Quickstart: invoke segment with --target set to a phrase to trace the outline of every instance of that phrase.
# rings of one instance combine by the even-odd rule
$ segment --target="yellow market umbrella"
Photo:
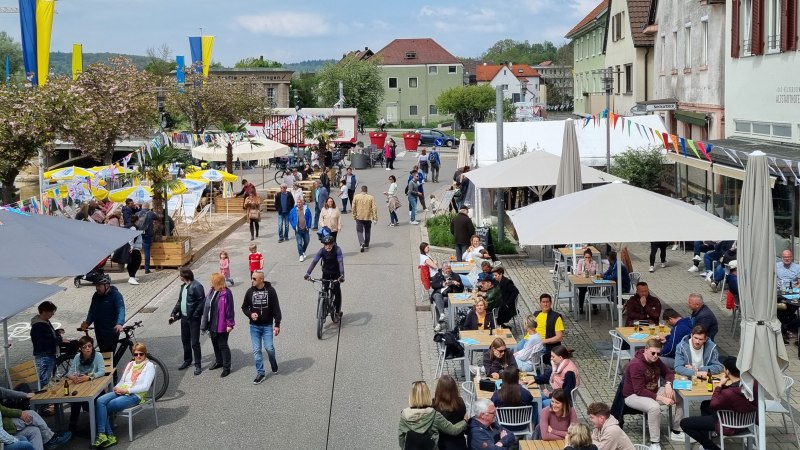
[[[224,181],[225,182],[233,182],[238,180],[238,176],[229,173],[224,171],[213,169],[209,169],[205,170],[201,170],[193,172],[187,175],[186,178],[193,179],[202,179],[214,182]]]
[[[56,199],[57,197],[64,198],[68,197],[69,193],[69,187],[66,185],[59,185],[45,190],[49,198]],[[79,199],[86,200],[89,194],[89,187],[87,183],[81,183],[72,188],[76,191],[75,197]],[[93,185],[91,189],[91,197],[98,200],[102,200],[108,197],[109,191],[102,187]]]
[[[51,170],[44,173],[44,179],[65,180],[70,180],[76,177],[94,177],[95,173],[91,170],[74,166],[68,167]]]
[[[136,203],[142,203],[152,201],[153,192],[151,186],[137,186],[127,187],[110,191],[108,197],[112,202],[124,202],[127,198],[131,198]],[[167,192],[167,199],[173,195],[180,194],[187,190],[185,185],[181,184],[177,189]]]

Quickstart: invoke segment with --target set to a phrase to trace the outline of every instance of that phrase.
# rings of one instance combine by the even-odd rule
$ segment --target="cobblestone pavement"
[[[738,330],[735,337],[731,333],[732,315],[725,307],[720,293],[714,293],[704,278],[686,271],[691,266],[692,251],[668,251],[666,268],[660,268],[657,262],[655,273],[648,273],[649,244],[628,244],[634,270],[641,273],[641,280],[648,283],[652,292],[660,298],[664,309],[670,307],[685,315],[690,314],[687,304],[688,294],[695,292],[702,294],[707,304],[717,316],[720,326],[716,341],[721,353],[736,355],[739,347]],[[607,331],[612,327],[603,311],[593,317],[591,329],[585,319],[574,321],[572,314],[565,314],[565,344],[575,350],[574,358],[581,370],[582,395],[586,404],[596,401],[612,402],[616,387],[609,376],[610,337]],[[553,262],[544,263],[524,256],[500,258],[509,275],[521,292],[520,310],[523,316],[533,311],[539,295],[544,292],[553,293],[554,289],[549,271]],[[427,310],[418,312],[420,347],[424,362],[429,357],[430,365],[423,364],[424,379],[433,382],[438,355],[433,340],[431,313]],[[797,449],[795,432],[785,433],[780,415],[768,414],[767,449]],[[641,443],[642,422],[640,418],[626,416],[625,429],[635,443]],[[786,374],[797,380],[800,375],[800,361],[792,355],[797,354],[797,348],[791,343],[787,349],[791,362]],[[463,380],[461,365],[448,363],[445,367],[445,372]],[[666,433],[662,433],[662,448],[683,449],[683,444],[667,440]],[[447,260],[452,252],[445,253],[446,249],[435,249],[433,257],[439,261]],[[418,311],[429,305],[428,299],[423,300],[418,285],[417,296]],[[579,400],[579,417],[586,421],[585,408]],[[699,414],[699,403],[692,403],[691,414]],[[796,405],[800,395],[794,390],[791,402]],[[420,241],[427,239],[425,228],[421,228]],[[563,314],[567,307],[565,302],[559,309]],[[539,250],[534,249],[534,257],[539,255]],[[795,418],[800,416],[795,410]]]

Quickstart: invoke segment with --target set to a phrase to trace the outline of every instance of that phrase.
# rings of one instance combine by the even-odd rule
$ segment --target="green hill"
[[[131,59],[134,65],[141,69],[150,61],[150,57],[137,55],[129,55],[114,53],[83,53],[83,66],[87,67],[92,64],[99,62],[108,62],[111,57],[118,56],[126,57]],[[50,69],[52,73],[61,74],[71,74],[72,62],[72,53],[58,52],[51,52],[50,59]]]
[[[321,69],[325,64],[330,63],[335,63],[338,61],[333,59],[319,60],[309,60],[303,61],[296,63],[291,63],[283,64],[284,68],[297,72],[306,73],[315,73]]]

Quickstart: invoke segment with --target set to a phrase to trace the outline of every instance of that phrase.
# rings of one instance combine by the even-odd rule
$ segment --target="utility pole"
[[[604,84],[606,99],[606,169],[607,173],[610,173],[611,160],[610,139],[611,119],[610,104],[610,100],[613,89],[613,82],[614,80],[611,66],[605,70],[605,76],[602,80]]]
[[[502,85],[496,86],[496,106],[495,110],[496,122],[497,163],[503,161],[504,152],[503,151],[503,110],[504,102]],[[496,193],[498,238],[498,244],[504,241],[504,213],[503,196],[504,192],[502,188],[499,188]]]

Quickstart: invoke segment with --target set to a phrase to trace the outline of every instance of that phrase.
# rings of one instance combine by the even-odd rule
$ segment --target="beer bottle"
[[[707,391],[709,392],[713,392],[714,388],[713,384],[712,377],[709,373],[707,376]]]
[[[67,396],[69,395],[69,388],[68,379],[65,378],[64,383],[64,395]]]

